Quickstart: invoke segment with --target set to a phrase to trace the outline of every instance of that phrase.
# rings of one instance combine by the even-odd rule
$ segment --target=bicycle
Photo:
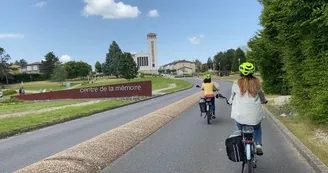
[[[202,113],[206,112],[205,113],[204,119],[205,118],[207,118],[207,124],[211,124],[212,117],[213,115],[212,98],[205,97],[201,97],[200,105],[201,104],[205,103],[205,111],[204,109],[203,111],[201,107],[201,115],[199,116],[202,116]],[[200,88],[200,86],[198,85],[195,87]],[[215,90],[214,92],[216,92]],[[216,98],[218,98],[217,96]]]
[[[253,126],[245,125],[241,125],[242,127],[241,133],[243,145],[244,145],[244,154],[245,158],[243,159],[242,168],[242,173],[244,172],[244,168],[246,164],[247,166],[248,173],[254,173],[254,172],[257,167],[257,162],[258,160],[256,158],[256,148],[254,138],[254,130]],[[217,98],[221,98],[225,99],[227,104],[230,105],[231,105],[228,100],[227,98],[220,94],[218,94]],[[264,102],[261,104],[266,104],[267,102],[268,101]]]

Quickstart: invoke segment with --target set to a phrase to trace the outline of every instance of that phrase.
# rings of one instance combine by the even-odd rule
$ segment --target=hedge
[[[5,96],[12,95],[18,93],[14,90],[10,89],[11,90],[7,90],[3,91],[3,96]]]
[[[42,81],[47,80],[44,74],[30,74],[22,73],[20,74],[14,74],[10,76],[9,76],[8,80],[10,84],[16,83],[20,83],[21,81],[25,82],[38,81]],[[0,83],[6,84],[6,80],[5,78],[1,79],[0,77]]]
[[[274,92],[278,92],[282,95],[288,89],[292,95],[292,105],[298,113],[304,119],[308,119],[317,124],[328,124],[328,82],[327,78],[328,74],[328,59],[327,55],[328,41],[328,15],[326,15],[328,8],[328,4],[324,1],[317,1],[316,3],[295,1],[276,0],[274,1],[263,1],[261,2],[264,7],[260,18],[260,22],[264,29],[260,32],[256,42],[258,47],[257,52],[254,52],[254,46],[249,46],[253,53],[253,57],[262,57],[256,62],[260,64],[262,77],[264,81],[264,86]]]

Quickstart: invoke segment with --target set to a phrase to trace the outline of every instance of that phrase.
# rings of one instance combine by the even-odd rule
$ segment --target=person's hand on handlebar
[[[266,100],[264,101],[262,101],[261,104],[267,104],[269,102]]]

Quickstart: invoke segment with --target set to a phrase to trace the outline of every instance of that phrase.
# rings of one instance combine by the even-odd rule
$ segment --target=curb
[[[194,85],[193,83],[192,86],[181,90],[172,92],[173,93],[168,93],[160,95],[156,95],[151,97],[136,101],[126,104],[102,110],[96,110],[93,112],[83,114],[79,114],[75,116],[68,118],[62,119],[55,121],[45,123],[35,126],[23,129],[17,130],[10,132],[0,133],[0,140],[3,139],[15,136],[20,134],[29,132],[41,129],[47,127],[63,123],[74,120],[90,116],[100,113],[108,111],[113,110],[127,106],[139,103],[153,99],[164,96],[180,92],[185,91],[191,89]]]
[[[107,167],[111,163],[120,157],[140,143],[148,137],[182,114],[186,110],[195,104],[199,99],[201,92],[198,92],[194,94],[160,109],[148,114],[128,123],[111,130],[86,141],[72,147],[40,161],[19,170],[15,173],[40,173],[45,172],[60,173],[64,172],[71,173],[98,172]]]
[[[274,121],[273,122],[279,129],[287,138],[293,145],[297,150],[306,160],[315,171],[319,173],[326,173],[328,172],[328,168],[316,155],[312,153],[312,151],[305,146],[296,136],[279,121],[267,108],[263,107],[267,114],[270,120]]]

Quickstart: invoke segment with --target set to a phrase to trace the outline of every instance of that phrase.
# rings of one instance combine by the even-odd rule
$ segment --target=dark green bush
[[[14,90],[10,89],[11,90],[7,90],[3,91],[3,96],[5,96],[12,95],[18,93]]]
[[[276,0],[274,1],[261,1],[264,7],[260,19],[260,23],[264,28],[256,39],[251,41],[248,46],[253,50],[247,54],[256,59],[256,63],[260,66],[260,70],[264,83],[264,89],[266,92],[282,94],[289,93],[285,91],[291,91],[292,97],[292,106],[303,119],[310,119],[313,123],[328,124],[328,69],[328,59],[327,55],[328,45],[328,15],[326,15],[328,8],[328,4],[324,1],[318,1],[315,3],[311,3],[295,1]]]

